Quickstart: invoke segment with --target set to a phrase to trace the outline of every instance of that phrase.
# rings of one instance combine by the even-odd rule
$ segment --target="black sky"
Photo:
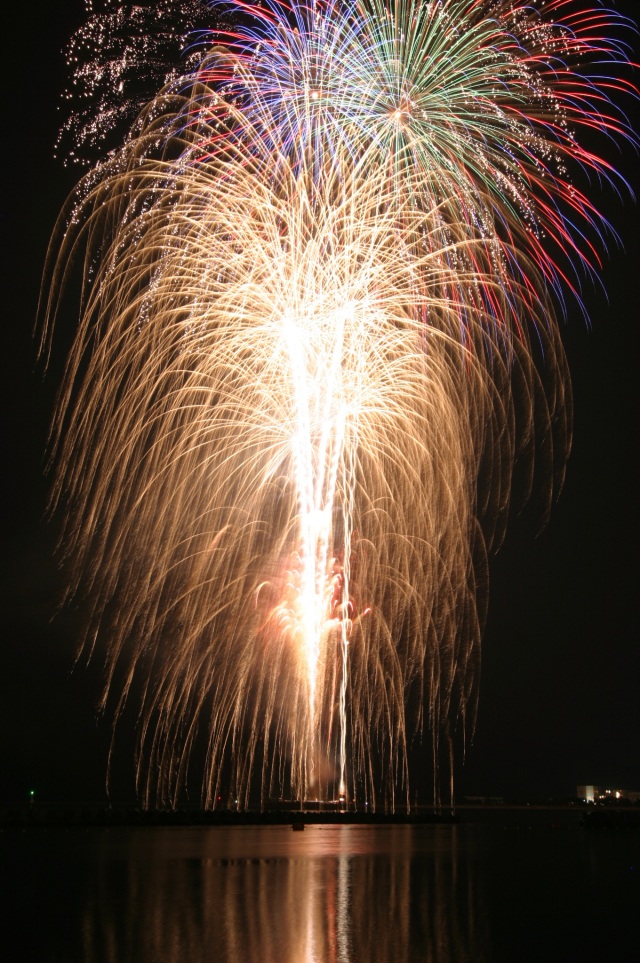
[[[534,540],[524,524],[514,523],[502,552],[492,560],[489,619],[485,635],[477,731],[459,778],[459,795],[487,793],[516,797],[572,796],[577,783],[594,782],[640,788],[640,653],[638,625],[638,331],[640,291],[639,209],[628,197],[622,202],[594,186],[594,198],[623,237],[624,251],[612,245],[602,276],[608,296],[590,286],[584,292],[592,326],[589,331],[578,310],[571,309],[564,331],[574,391],[574,444],[564,489],[545,532]],[[102,800],[110,726],[96,717],[101,665],[72,670],[77,628],[69,611],[52,620],[60,586],[53,554],[54,528],[43,521],[47,487],[43,472],[48,422],[64,351],[61,343],[49,378],[37,364],[33,333],[41,272],[50,230],[76,175],[53,159],[59,97],[66,74],[61,50],[71,28],[82,21],[81,0],[60,4],[41,1],[7,17],[1,81],[4,98],[1,201],[3,340],[2,642],[0,646],[2,754],[0,758],[0,802],[25,799],[32,787],[42,800]],[[629,148],[618,159],[612,158],[640,192],[637,159]],[[122,755],[122,771],[129,774],[130,758]],[[617,5],[632,14],[632,2]]]

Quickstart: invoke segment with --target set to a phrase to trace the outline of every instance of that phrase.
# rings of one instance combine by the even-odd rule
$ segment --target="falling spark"
[[[481,633],[486,609],[486,557],[501,543],[512,504],[514,465],[525,465],[522,500],[530,495],[535,470],[546,486],[542,522],[562,481],[570,440],[571,392],[553,303],[565,288],[578,293],[578,272],[597,269],[597,245],[609,229],[569,170],[620,180],[608,163],[579,144],[580,130],[599,127],[615,138],[633,137],[622,113],[608,100],[611,88],[624,92],[625,47],[603,38],[604,27],[622,25],[614,13],[558,0],[524,5],[493,0],[396,1],[391,7],[371,0],[358,4],[236,6],[238,24],[210,32],[186,74],[171,76],[138,117],[121,145],[84,176],[60,219],[48,262],[45,349],[74,252],[85,248],[81,316],[53,429],[57,474],[51,508],[65,511],[71,595],[83,591],[92,599],[88,625],[109,637],[103,707],[114,697],[116,720],[134,693],[139,702],[138,788],[144,804],[179,803],[192,754],[204,754],[203,803],[209,808],[226,791],[243,806],[272,798],[347,797],[353,805],[410,804],[411,744],[430,732],[436,800],[438,761],[475,723]],[[588,71],[595,61],[608,61],[616,80],[605,79]]]

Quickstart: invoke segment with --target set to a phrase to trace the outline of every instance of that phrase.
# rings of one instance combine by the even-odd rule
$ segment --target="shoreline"
[[[133,807],[58,804],[23,806],[11,805],[0,808],[0,828],[7,829],[74,827],[96,828],[135,827],[295,826],[302,828],[307,825],[358,825],[362,826],[407,825],[451,825],[468,821],[465,817],[482,815],[491,818],[509,814],[541,813],[573,815],[585,828],[640,828],[640,806],[598,806],[570,803],[519,803],[515,804],[476,805],[462,804],[452,807],[420,807],[411,812],[386,813],[312,808],[270,809],[255,811],[178,809],[174,810],[144,810]]]

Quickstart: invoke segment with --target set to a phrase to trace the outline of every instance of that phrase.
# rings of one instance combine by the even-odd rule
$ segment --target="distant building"
[[[577,797],[589,803],[597,803],[618,800],[622,800],[636,803],[640,802],[640,790],[633,790],[607,787],[592,785],[577,785]]]

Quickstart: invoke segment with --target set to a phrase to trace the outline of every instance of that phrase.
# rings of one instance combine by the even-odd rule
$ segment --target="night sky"
[[[458,795],[486,794],[535,799],[570,797],[579,782],[640,788],[640,653],[638,626],[638,344],[640,248],[639,209],[628,196],[621,200],[593,185],[596,205],[605,210],[623,240],[623,251],[612,242],[602,276],[607,295],[588,283],[584,291],[591,327],[572,306],[563,330],[574,390],[574,441],[565,486],[544,533],[533,539],[528,521],[513,521],[505,546],[492,560],[489,616],[484,641],[478,718],[475,736],[458,777]],[[33,335],[41,272],[49,236],[57,214],[77,175],[53,158],[59,98],[66,72],[61,50],[71,29],[82,21],[81,0],[62,5],[40,1],[11,16],[3,46],[3,135],[1,192],[3,369],[3,476],[1,702],[0,803],[25,800],[31,788],[41,801],[104,801],[110,723],[97,717],[96,704],[100,689],[100,663],[72,668],[79,628],[72,610],[53,617],[62,586],[53,554],[56,527],[44,520],[48,483],[44,476],[47,427],[73,324],[72,308],[68,304],[48,377],[38,365]],[[114,797],[131,798],[133,745],[117,759]],[[634,151],[612,147],[610,157],[640,192]],[[634,6],[629,0],[617,6],[632,13]]]

